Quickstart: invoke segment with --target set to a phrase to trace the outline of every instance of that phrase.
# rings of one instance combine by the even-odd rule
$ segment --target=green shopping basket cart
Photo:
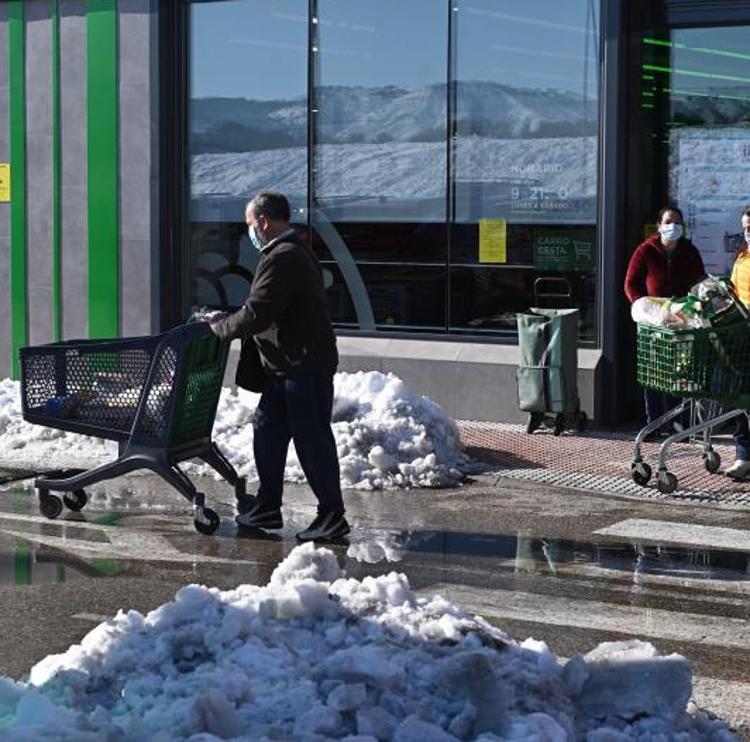
[[[631,466],[631,477],[636,484],[645,486],[651,478],[651,468],[642,458],[641,445],[647,433],[686,411],[692,411],[695,422],[683,430],[670,436],[661,446],[658,458],[657,488],[666,495],[677,489],[678,479],[667,468],[666,462],[668,449],[675,442],[703,434],[703,462],[708,473],[718,472],[721,458],[711,445],[712,429],[750,410],[750,327],[744,306],[740,313],[744,319],[727,325],[692,329],[675,329],[639,324],[637,331],[637,381],[645,388],[682,398],[681,403],[657,420],[650,423],[640,431],[636,439],[635,454]]]

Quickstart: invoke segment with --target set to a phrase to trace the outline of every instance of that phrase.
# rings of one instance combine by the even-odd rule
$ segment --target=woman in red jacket
[[[693,243],[684,236],[684,221],[682,211],[674,206],[667,206],[659,212],[657,222],[658,232],[637,246],[630,259],[625,280],[625,293],[631,303],[644,296],[677,297],[686,295],[691,287],[705,276],[705,269],[700,253]],[[678,399],[665,394],[644,389],[647,422],[651,422],[679,403]]]

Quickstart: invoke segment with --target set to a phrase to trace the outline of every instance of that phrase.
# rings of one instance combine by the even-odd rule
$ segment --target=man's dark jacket
[[[338,361],[335,335],[331,323],[320,266],[310,249],[291,230],[264,247],[248,298],[239,310],[213,325],[215,333],[225,339],[243,338],[243,348],[237,370],[237,385],[261,392],[266,376],[313,372],[335,373]]]

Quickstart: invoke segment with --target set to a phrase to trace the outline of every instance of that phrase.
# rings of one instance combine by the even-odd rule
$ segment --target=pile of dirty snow
[[[0,737],[29,740],[174,739],[289,739],[354,738],[361,740],[525,740],[615,742],[627,739],[732,740],[725,727],[688,707],[692,669],[681,655],[659,656],[651,645],[635,641],[601,645],[585,656],[577,655],[564,665],[540,642],[530,639],[520,645],[482,619],[468,614],[439,597],[417,600],[404,575],[393,573],[360,581],[343,577],[333,552],[309,544],[297,548],[276,569],[266,587],[244,585],[226,592],[194,585],[181,589],[174,600],[144,616],[135,611],[123,612],[97,627],[63,654],[47,657],[32,668],[26,684],[0,677]]]
[[[333,427],[340,462],[342,486],[364,489],[453,486],[459,484],[470,469],[469,460],[463,452],[455,422],[434,402],[413,392],[397,376],[375,372],[336,373]],[[28,424],[21,418],[19,383],[7,379],[0,382],[0,463],[35,466],[42,460],[48,468],[91,467],[117,458],[116,443]],[[252,446],[252,418],[259,396],[242,390],[235,392],[225,388],[222,392],[213,431],[214,440],[240,473],[251,480],[257,479]],[[304,476],[292,444],[284,475],[288,481],[304,481]],[[200,465],[191,470],[203,474],[213,473],[208,466]]]
[[[337,373],[334,379],[333,431],[336,441],[340,465],[342,486],[367,489],[452,486],[460,483],[469,467],[469,460],[463,453],[456,424],[438,405],[426,397],[414,394],[397,376],[376,372]],[[252,416],[259,397],[239,389],[236,394],[225,388],[222,395],[213,431],[214,440],[240,473],[251,479],[257,478],[252,449]],[[303,482],[304,476],[292,444],[286,468],[286,479]]]

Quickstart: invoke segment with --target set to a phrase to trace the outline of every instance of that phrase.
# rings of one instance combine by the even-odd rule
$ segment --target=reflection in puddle
[[[395,562],[405,559],[408,554],[429,553],[456,560],[462,557],[492,558],[504,562],[503,567],[511,567],[515,572],[546,572],[554,575],[563,568],[572,565],[581,565],[637,575],[649,574],[707,580],[729,580],[750,581],[750,554],[736,551],[627,543],[593,543],[535,537],[522,533],[514,535],[494,535],[450,532],[386,531],[369,533],[366,539],[352,543],[347,551],[347,556],[353,560],[372,564],[384,561]]]
[[[121,568],[116,560],[103,558],[80,559],[69,555],[64,556],[59,552],[23,539],[0,539],[0,585],[12,585],[19,586],[55,584],[102,576],[113,576],[119,574]]]

